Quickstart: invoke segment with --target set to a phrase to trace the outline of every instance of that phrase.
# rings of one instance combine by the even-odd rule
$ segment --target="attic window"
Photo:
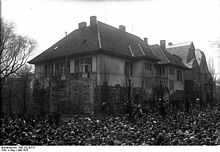
[[[53,49],[57,49],[59,47],[57,46]]]

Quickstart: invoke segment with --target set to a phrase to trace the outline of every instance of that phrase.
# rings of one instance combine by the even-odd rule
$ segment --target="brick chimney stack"
[[[160,47],[164,50],[166,50],[166,41],[164,40],[160,40]]]
[[[147,46],[148,44],[148,38],[144,38],[144,41]]]
[[[91,16],[90,19],[90,26],[92,26],[96,25],[97,19],[97,17],[95,16]]]
[[[82,22],[78,24],[78,28],[81,29],[82,29],[86,28],[87,24],[86,22]]]
[[[124,32],[126,31],[126,27],[122,25],[119,25],[119,29]]]

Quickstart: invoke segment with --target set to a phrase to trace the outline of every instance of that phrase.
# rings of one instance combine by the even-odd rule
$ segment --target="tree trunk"
[[[2,78],[0,76],[0,114],[2,117],[2,104],[3,106],[2,101],[3,100],[2,96],[3,82]]]
[[[11,101],[12,93],[12,83],[10,80],[9,85],[9,90],[8,101],[6,102],[9,102],[9,108],[8,106],[9,110],[9,115],[13,114],[12,113],[12,105]]]

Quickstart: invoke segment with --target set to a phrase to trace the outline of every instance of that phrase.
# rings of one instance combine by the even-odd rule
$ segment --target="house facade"
[[[167,51],[172,54],[177,56],[181,59],[183,64],[189,68],[189,69],[184,71],[184,76],[185,88],[186,98],[195,101],[199,99],[201,103],[206,100],[204,96],[202,95],[204,91],[204,86],[205,76],[207,80],[208,76],[208,69],[204,55],[205,54],[200,51],[195,49],[193,42],[187,42],[183,43],[175,44],[169,43],[169,45],[167,47]]]
[[[156,86],[160,86],[161,85],[167,88],[167,89],[164,90],[165,96],[165,100],[172,102],[183,101],[184,99],[184,71],[189,69],[181,62],[181,61],[179,58],[174,55],[171,55],[166,49],[166,44],[165,40],[161,40],[160,43],[160,45],[152,45],[151,48],[154,55],[161,59],[160,60],[156,65]]]
[[[85,22],[79,23],[79,28],[74,31],[59,41],[42,53],[29,62],[30,63],[35,65],[35,73],[38,78],[44,82],[45,87],[49,87],[52,92],[50,96],[50,111],[61,111],[61,113],[65,112],[69,107],[70,111],[78,111],[70,108],[71,107],[75,107],[79,105],[81,113],[91,113],[89,114],[99,113],[100,107],[104,99],[96,96],[95,93],[97,86],[102,86],[104,83],[111,87],[118,86],[125,88],[129,79],[130,83],[130,87],[144,90],[146,100],[152,96],[155,83],[155,65],[160,59],[153,54],[150,47],[147,42],[147,37],[143,40],[136,36],[127,32],[124,26],[120,25],[118,29],[104,23],[97,21],[96,17],[92,16],[90,19],[90,26],[87,26]],[[57,81],[66,85],[61,89],[57,89]],[[63,94],[61,98],[57,94]],[[99,94],[102,94],[103,90],[101,90]]]
[[[210,101],[214,100],[214,93],[215,88],[214,90],[215,85],[213,81],[213,79],[210,72],[209,71],[204,52],[199,49],[195,49],[196,59],[199,65],[200,69],[200,75],[199,79],[200,83],[200,99],[202,100],[201,102],[206,106]]]
[[[85,21],[78,24],[78,28],[53,45],[45,51],[30,61],[28,62],[35,65],[35,73],[37,78],[45,88],[49,91],[48,96],[49,105],[47,110],[51,113],[56,112],[64,114],[98,114],[103,112],[103,105],[107,105],[109,111],[113,111],[113,114],[120,114],[124,109],[124,101],[130,98],[135,102],[141,104],[146,107],[159,99],[170,102],[184,101],[185,96],[195,99],[199,96],[200,79],[200,69],[196,57],[195,49],[192,42],[181,44],[170,45],[166,46],[165,40],[161,40],[159,45],[149,45],[147,38],[142,39],[137,36],[127,32],[125,26],[121,25],[117,28],[108,25],[97,20],[95,15],[90,18],[90,23],[89,27]]]

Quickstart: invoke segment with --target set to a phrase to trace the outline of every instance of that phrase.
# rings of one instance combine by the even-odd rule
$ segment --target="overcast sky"
[[[220,0],[115,0],[117,1],[109,0],[2,0],[2,17],[6,20],[14,22],[17,28],[18,34],[26,35],[37,40],[38,46],[34,55],[35,56],[44,51],[56,42],[65,36],[65,32],[69,33],[77,28],[79,22],[86,21],[89,26],[89,17],[95,15],[99,21],[103,22],[118,28],[119,25],[125,25],[127,31],[136,35],[143,39],[146,36],[149,40],[149,44],[158,44],[160,40],[165,39],[167,43],[170,42],[177,43],[189,41],[193,41],[196,49],[197,48],[201,49],[207,55],[207,60],[212,57],[215,63],[216,73],[220,73],[220,58],[216,58],[220,53],[217,53],[217,49],[216,45],[210,45],[214,42],[220,40]]]

